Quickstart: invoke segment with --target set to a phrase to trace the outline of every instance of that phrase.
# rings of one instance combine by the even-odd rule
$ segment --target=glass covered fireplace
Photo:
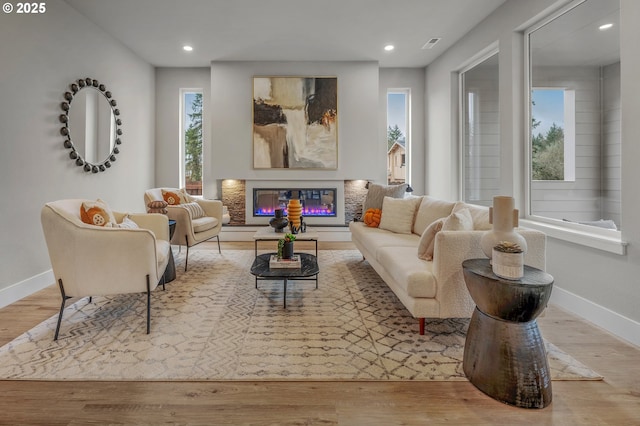
[[[260,188],[253,188],[253,217],[273,216],[276,209],[283,209],[286,217],[287,213],[287,205],[290,199],[295,198],[299,198],[303,207],[302,212],[303,217],[336,217],[337,205],[337,188],[285,189]]]

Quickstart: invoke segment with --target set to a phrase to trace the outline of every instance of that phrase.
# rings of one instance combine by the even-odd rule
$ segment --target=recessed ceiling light
[[[606,30],[612,27],[614,25],[611,23],[606,24],[602,25],[598,28],[601,30]]]
[[[384,46],[384,50],[387,51],[391,51],[395,49],[395,46],[391,44],[388,44]]]
[[[184,50],[189,52],[193,50],[193,47],[189,45],[184,45],[183,47],[183,51]]]

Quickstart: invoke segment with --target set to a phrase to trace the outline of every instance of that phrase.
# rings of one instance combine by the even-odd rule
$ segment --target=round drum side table
[[[494,275],[488,259],[469,259],[462,263],[466,285],[476,305],[470,323],[465,342],[463,369],[465,374],[472,384],[488,395],[504,403],[525,408],[544,408],[552,402],[551,380],[544,342],[538,328],[536,319],[546,306],[551,294],[553,283],[552,276],[536,268],[525,266],[523,279],[515,280],[502,279]]]

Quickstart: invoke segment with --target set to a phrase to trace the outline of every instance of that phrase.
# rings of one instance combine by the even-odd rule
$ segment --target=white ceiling
[[[504,0],[217,0],[64,0],[70,5],[152,65],[160,67],[188,67],[209,66],[211,61],[244,61],[378,61],[381,67],[425,67],[502,4]],[[420,49],[428,40],[435,37],[443,38],[430,50]],[[391,52],[384,52],[383,45],[393,43],[397,48]],[[189,53],[181,50],[184,44],[191,44],[195,49]]]

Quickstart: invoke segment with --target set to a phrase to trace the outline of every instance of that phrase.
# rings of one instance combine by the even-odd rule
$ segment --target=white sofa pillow
[[[453,213],[446,218],[442,226],[442,231],[469,231],[474,229],[473,219],[470,212],[468,208],[465,208]]]
[[[441,230],[445,220],[446,219],[442,218],[435,221],[428,226],[423,233],[420,239],[418,247],[418,258],[429,261],[433,260],[434,247],[436,234]]]
[[[186,209],[190,212],[191,218],[194,219],[200,218],[205,216],[205,212],[203,208],[196,202],[192,202],[188,203],[184,203],[180,204],[180,207],[182,207]]]
[[[395,233],[408,234],[412,234],[412,227],[417,207],[417,203],[421,198],[414,198],[400,199],[385,196],[382,205],[382,212],[379,227],[381,229],[387,230]]]
[[[413,232],[421,236],[429,225],[438,219],[448,217],[451,213],[456,203],[441,200],[428,196],[424,196],[417,212],[413,229]]]
[[[452,212],[456,212],[464,209],[468,209],[472,218],[473,222],[473,230],[491,230],[492,226],[489,221],[489,208],[484,206],[474,205],[467,204],[463,202],[457,202]]]

